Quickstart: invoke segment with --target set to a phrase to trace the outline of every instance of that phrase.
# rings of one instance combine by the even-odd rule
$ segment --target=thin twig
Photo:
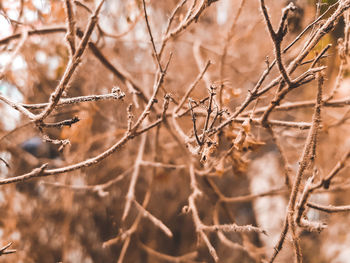
[[[173,234],[169,228],[160,220],[154,216],[144,208],[134,199],[133,200],[133,201],[139,211],[142,216],[147,218],[156,226],[165,233],[168,237],[172,238],[173,236]]]
[[[201,140],[199,139],[198,134],[196,123],[196,116],[193,110],[192,105],[192,99],[189,99],[189,108],[191,111],[192,120],[193,126],[193,131],[197,142],[200,147],[203,144]]]
[[[312,126],[309,131],[303,151],[300,160],[298,170],[295,177],[290,195],[288,206],[288,211],[285,220],[284,227],[277,245],[275,248],[275,252],[273,256],[269,262],[273,262],[278,253],[282,248],[283,241],[285,240],[285,236],[289,228],[292,233],[293,241],[295,252],[297,262],[301,262],[301,252],[299,242],[297,237],[295,220],[294,215],[295,215],[297,195],[298,195],[301,181],[305,171],[308,166],[310,162],[310,155],[315,138],[320,125],[320,118],[322,102],[322,93],[323,77],[321,76],[319,77],[318,90],[315,109],[313,117]]]
[[[67,29],[67,33],[66,38],[70,48],[70,52],[72,58],[76,50],[75,37],[76,33],[75,24],[76,24],[75,19],[74,12],[71,0],[65,0],[65,7],[67,15],[67,23],[68,25]]]
[[[162,66],[160,60],[160,58],[156,49],[156,48],[153,37],[151,29],[149,23],[147,12],[145,0],[142,0],[144,13],[147,28],[150,38],[150,39],[152,46],[153,50],[153,54],[155,57],[158,64],[158,67],[161,73],[163,72]]]
[[[172,262],[176,263],[185,262],[196,262],[191,260],[193,260],[197,257],[198,253],[197,251],[192,252],[185,254],[181,256],[176,256],[178,257],[168,255],[163,253],[158,252],[151,248],[140,242],[139,243],[140,247],[147,253],[167,262]]]
[[[197,85],[199,82],[203,77],[203,76],[211,64],[210,60],[208,60],[203,69],[198,75],[194,82],[192,83],[188,89],[185,94],[182,98],[177,106],[174,110],[174,114],[177,114],[178,112],[182,107],[186,101],[190,94]]]
[[[14,249],[8,249],[12,244],[12,242],[11,242],[1,248],[0,249],[0,256],[3,255],[16,253],[18,251]]]
[[[145,133],[141,136],[141,140],[139,150],[135,161],[134,168],[131,178],[130,183],[127,194],[126,195],[126,201],[124,211],[122,216],[122,220],[125,220],[129,212],[131,205],[131,203],[134,199],[135,188],[137,180],[139,175],[140,169],[141,164],[144,153],[147,136]]]
[[[71,119],[61,121],[54,123],[44,123],[43,122],[42,127],[49,128],[63,128],[61,127],[66,126],[70,127],[74,124],[80,121],[80,119],[76,116]]]
[[[14,50],[11,54],[9,59],[7,63],[3,63],[5,64],[0,71],[0,80],[2,80],[5,76],[9,69],[10,65],[12,65],[12,63],[15,57],[17,56],[21,49],[24,45],[28,37],[28,31],[25,29],[23,29],[21,36],[21,38],[19,42]]]
[[[66,31],[66,27],[52,27],[50,28],[37,29],[29,30],[27,31],[28,36],[37,35],[43,35],[57,33],[65,33]],[[0,39],[0,46],[3,45],[5,45],[9,43],[13,40],[20,38],[22,35],[21,33],[17,33],[7,37]]]
[[[90,18],[88,25],[80,43],[73,57],[70,59],[62,78],[59,84],[56,88],[54,92],[51,94],[48,106],[38,115],[35,117],[35,121],[40,123],[52,112],[58,103],[64,91],[67,87],[74,73],[81,61],[81,58],[86,48],[91,35],[98,20],[98,15],[105,0],[101,0],[94,13]]]
[[[193,221],[196,229],[196,231],[198,234],[202,239],[206,245],[209,251],[209,252],[215,261],[216,263],[219,259],[217,253],[215,249],[210,242],[207,236],[204,232],[202,228],[203,224],[200,219],[197,208],[195,204],[195,200],[202,195],[202,193],[199,188],[196,181],[193,162],[191,162],[189,170],[190,174],[191,186],[192,192],[188,199],[188,205],[191,212]]]
[[[268,29],[271,37],[274,43],[276,60],[279,69],[284,81],[286,82],[289,87],[293,85],[293,84],[284,65],[282,61],[281,52],[281,43],[283,39],[287,32],[286,23],[289,11],[292,10],[292,11],[296,9],[296,8],[292,2],[285,8],[283,9],[281,18],[279,26],[277,31],[274,30],[272,26],[264,0],[260,0],[261,7]]]
[[[168,22],[165,31],[164,36],[166,36],[168,34],[173,21],[174,21],[175,16],[179,11],[185,4],[188,0],[182,0],[182,1],[178,3],[178,4],[173,11],[168,20]],[[159,58],[161,58],[168,39],[167,39],[163,37],[162,41],[158,55]]]
[[[105,100],[120,100],[124,98],[126,94],[122,92],[118,89],[114,89],[113,88],[112,93],[100,95],[91,95],[75,97],[68,98],[64,98],[60,99],[58,105],[57,103],[57,107],[63,107],[61,106],[76,104],[86,102]],[[48,103],[39,103],[37,104],[20,104],[23,108],[33,110],[42,109],[48,106]]]
[[[0,100],[6,103],[6,104],[10,106],[14,109],[20,112],[24,115],[29,119],[31,120],[36,117],[35,116],[35,115],[29,111],[24,107],[21,104],[14,102],[7,98],[1,95],[0,96]]]
[[[314,203],[309,201],[307,204],[307,206],[311,208],[316,209],[323,212],[330,213],[348,212],[350,211],[350,205],[344,206],[331,206],[333,205],[326,206]]]
[[[44,172],[48,165],[49,164],[44,164],[38,168],[33,169],[31,172],[18,176],[6,179],[4,179],[0,180],[0,185],[12,183],[22,182],[32,178],[39,177],[44,175]]]

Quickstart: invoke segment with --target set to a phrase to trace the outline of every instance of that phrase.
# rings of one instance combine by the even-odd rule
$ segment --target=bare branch
[[[47,107],[40,114],[35,117],[35,122],[42,122],[54,109],[58,103],[64,91],[68,85],[74,73],[81,61],[81,58],[87,46],[89,40],[94,28],[97,23],[98,19],[98,15],[103,4],[105,0],[101,0],[93,15],[90,18],[88,25],[80,43],[76,51],[70,60],[65,72],[59,84],[51,95],[50,97],[50,101]]]

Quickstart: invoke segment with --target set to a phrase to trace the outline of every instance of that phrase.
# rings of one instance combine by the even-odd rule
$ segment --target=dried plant
[[[0,98],[2,111],[0,201],[2,215],[1,238],[4,246],[0,251],[2,262],[286,262],[293,255],[295,262],[340,262],[345,249],[336,244],[349,243],[344,225],[350,222],[342,214],[350,211],[346,198],[350,184],[346,174],[350,154],[347,134],[350,102],[348,64],[349,52],[350,0],[308,2],[203,0],[160,1],[144,0],[113,1],[109,0],[89,1],[40,1],[5,1],[0,4],[0,22],[5,30],[0,36]],[[332,231],[342,235],[334,236]]]

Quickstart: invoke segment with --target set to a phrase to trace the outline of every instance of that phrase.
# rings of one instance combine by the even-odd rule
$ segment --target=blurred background
[[[191,192],[188,170],[182,167],[188,163],[183,147],[174,138],[171,129],[161,126],[147,132],[143,160],[175,165],[173,168],[141,166],[135,189],[136,200],[141,204],[148,198],[147,210],[171,229],[173,237],[169,238],[145,217],[138,222],[138,211],[134,206],[126,220],[121,219],[130,182],[130,169],[134,164],[141,141],[140,136],[129,142],[118,151],[96,165],[64,174],[35,179],[21,183],[0,186],[0,246],[13,242],[11,246],[17,253],[0,256],[1,262],[214,262],[203,242],[198,242],[191,215],[183,212]],[[56,144],[45,141],[39,131],[21,114],[4,103],[0,104],[0,162],[1,179],[26,173],[47,162],[50,168],[66,166],[95,156],[112,146],[126,132],[128,119],[127,106],[133,102],[133,115],[138,116],[146,104],[135,93],[136,86],[149,98],[152,92],[157,70],[140,0],[111,1],[106,0],[99,15],[98,25],[90,40],[98,50],[88,47],[69,87],[64,94],[65,98],[111,93],[115,86],[127,95],[123,100],[101,100],[58,107],[47,120],[56,122],[77,117],[81,120],[71,126],[44,129],[48,137],[71,142],[63,150]],[[172,52],[172,58],[156,104],[161,108],[165,93],[178,103],[210,59],[211,65],[189,97],[198,102],[208,96],[208,87],[214,84],[222,87],[222,107],[231,113],[241,104],[249,91],[255,86],[266,66],[266,57],[271,63],[274,58],[273,45],[260,10],[259,1],[219,0],[205,9],[201,16],[180,34],[167,42],[161,61],[164,65]],[[224,223],[251,224],[265,229],[269,235],[230,233],[220,239],[216,232],[208,235],[222,262],[259,262],[270,257],[281,232],[289,194],[285,191],[277,195],[230,202],[219,202],[215,186],[228,198],[260,193],[275,189],[287,189],[280,154],[269,133],[259,125],[253,125],[251,130],[252,142],[246,149],[224,160],[220,159],[221,153],[227,150],[241,128],[238,122],[219,133],[220,145],[205,165],[197,169],[215,166],[209,173],[198,177],[199,186],[204,193],[197,202],[200,218],[205,224]],[[69,51],[65,38],[66,19],[65,0],[1,0],[0,5],[0,94],[19,103],[33,104],[46,102],[58,84],[69,60]],[[310,209],[308,219],[325,221],[329,227],[320,233],[301,232],[301,243],[305,262],[346,262],[350,256],[349,214],[325,214]],[[347,106],[326,108],[322,112],[323,125],[319,137],[316,163],[321,175],[327,175],[349,148],[349,111]],[[344,21],[342,18],[334,31],[323,38],[305,60],[311,59],[327,45],[333,44],[321,64],[326,66],[325,96],[330,93],[336,83],[341,62],[337,48],[338,38],[344,38]],[[281,46],[286,47],[302,30],[335,1],[298,0],[294,2],[298,9],[288,19],[289,32]],[[291,175],[295,174],[308,131],[277,126],[275,130],[291,167]],[[146,2],[150,25],[158,49],[169,18],[180,0],[150,0]],[[99,2],[91,0],[71,1],[75,15],[77,31],[84,31],[91,13]],[[311,200],[319,203],[339,205],[346,204],[350,191],[345,187],[338,191],[314,194]],[[313,111],[312,107],[272,113],[272,119],[310,122]],[[316,86],[313,82],[290,93],[285,100],[291,102],[315,99]],[[272,1],[266,1],[273,25],[277,27],[283,9],[289,1]],[[342,72],[335,100],[350,97],[348,64]],[[283,59],[287,65],[301,50],[307,39],[308,33],[285,54]],[[292,242],[288,238],[276,262],[285,262],[293,256]],[[175,16],[172,29],[181,23],[194,2],[188,0]],[[187,135],[193,134],[191,116],[187,113],[178,121]],[[336,183],[347,185],[349,168],[345,167],[337,177]],[[260,98],[257,107],[267,106],[274,93],[274,89]],[[131,235],[127,249],[122,253],[125,239],[122,235],[136,223],[135,228]],[[167,258],[157,255],[155,251],[176,257],[197,251],[185,258]],[[276,67],[267,78],[266,84],[280,74]],[[198,126],[205,122],[199,113],[207,110],[201,105],[198,109]],[[108,63],[102,63],[96,52],[108,59]],[[48,33],[34,33],[42,29],[50,29]],[[106,183],[111,183],[106,188],[95,188]],[[169,112],[175,107],[171,103]]]

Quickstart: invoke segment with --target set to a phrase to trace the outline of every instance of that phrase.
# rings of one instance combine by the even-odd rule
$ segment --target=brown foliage
[[[132,0],[124,1],[29,1],[1,1],[0,26],[5,29],[0,38],[0,95],[2,119],[1,125],[0,182],[1,240],[4,246],[0,250],[0,262],[287,262],[293,255],[296,262],[345,262],[349,243],[346,229],[350,207],[347,203],[349,184],[346,174],[350,154],[348,140],[350,94],[347,89],[348,77],[350,0],[340,0],[332,5],[319,2],[296,4],[277,1],[182,0],[178,1]]]

